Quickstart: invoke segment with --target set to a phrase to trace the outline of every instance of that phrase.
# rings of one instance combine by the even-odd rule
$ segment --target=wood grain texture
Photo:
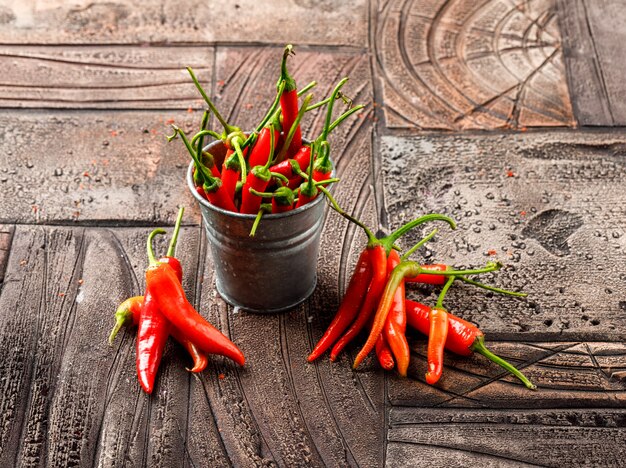
[[[447,466],[465,466],[478,463],[482,466],[621,466],[625,453],[622,440],[626,435],[625,413],[623,409],[609,410],[568,409],[495,411],[491,410],[467,410],[459,411],[444,409],[393,408],[390,413],[389,446],[387,456],[389,466],[428,466],[430,462]]]
[[[0,46],[0,66],[4,73],[0,85],[0,107],[12,108],[113,109],[174,109],[203,108],[203,102],[184,67],[190,66],[202,77],[211,77],[214,52],[211,47],[159,47],[113,46],[6,46]],[[210,86],[210,82],[202,81],[203,86]],[[25,83],[24,76],[30,77]]]
[[[4,275],[10,252],[14,230],[14,226],[8,225],[0,225],[0,286],[4,279]]]
[[[173,112],[66,112],[52,114],[38,111],[14,113],[6,110],[0,113],[0,222],[71,224],[77,222],[119,224],[173,224],[179,205],[183,204],[189,208],[189,215],[195,214],[195,202],[186,185],[186,172],[190,158],[181,141],[167,142],[166,134],[172,133],[167,122],[175,122],[188,132],[196,130],[200,125],[201,113]]]
[[[624,50],[620,45],[625,38],[626,18],[622,1],[593,1],[578,0],[574,1],[559,1],[559,19],[563,33],[564,52],[575,113],[580,124],[592,126],[620,126],[626,124],[626,107],[623,102],[624,89],[623,76]]]
[[[244,0],[226,3],[214,0],[206,2],[195,0],[182,3],[172,0],[127,1],[113,0],[78,0],[71,2],[52,0],[41,2],[34,0],[23,1],[0,5],[0,44],[88,44],[197,43],[238,42],[283,44],[288,43],[365,47],[367,29],[365,1],[343,2],[300,0],[270,0],[261,4],[252,0]]]
[[[380,78],[386,125],[391,128],[411,128],[441,130],[517,128],[536,126],[573,126],[574,122],[565,75],[554,3],[550,0],[525,1],[492,0],[477,2],[469,0],[434,0],[422,1],[407,0],[400,2],[378,2],[374,38],[375,72]]]
[[[463,266],[479,266],[493,260],[501,260],[506,266],[500,271],[482,277],[486,283],[529,293],[528,299],[522,300],[505,296],[491,297],[481,290],[464,284],[452,289],[446,300],[450,311],[478,324],[494,338],[520,340],[623,340],[626,314],[624,271],[626,246],[625,201],[626,142],[620,132],[594,132],[579,133],[557,132],[513,135],[437,137],[381,137],[382,177],[381,183],[389,227],[394,228],[423,213],[442,212],[458,221],[458,228],[454,233],[444,227],[438,236],[423,252],[422,261]],[[428,288],[412,288],[415,296],[431,304],[436,299],[435,291]],[[420,237],[415,233],[405,239],[402,245],[410,246]],[[607,282],[599,278],[616,278]]]

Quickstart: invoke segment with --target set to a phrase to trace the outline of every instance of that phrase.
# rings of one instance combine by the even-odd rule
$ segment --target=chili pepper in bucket
[[[280,102],[283,118],[283,127],[287,132],[294,126],[292,138],[285,141],[284,146],[286,157],[291,157],[299,150],[302,145],[302,138],[300,125],[297,116],[299,114],[298,105],[298,101],[297,86],[295,81],[288,72],[287,67],[287,60],[290,55],[294,55],[293,46],[290,44],[285,47],[281,64],[281,76],[277,85],[278,88],[283,81],[284,87],[280,98]],[[308,104],[303,104],[301,111],[306,108]]]

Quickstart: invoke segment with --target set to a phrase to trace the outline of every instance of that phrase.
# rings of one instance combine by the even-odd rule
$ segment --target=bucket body
[[[256,215],[234,213],[215,207],[197,193],[193,181],[193,161],[189,167],[187,177],[189,187],[200,206],[215,271],[217,292],[230,304],[249,311],[261,313],[273,313],[287,310],[299,304],[309,297],[315,289],[317,278],[316,272],[320,241],[325,209],[324,197],[321,193],[314,201],[304,206],[285,213],[264,215],[253,238],[249,236]],[[216,164],[221,165],[226,150],[221,141],[216,141],[204,148],[214,156]]]

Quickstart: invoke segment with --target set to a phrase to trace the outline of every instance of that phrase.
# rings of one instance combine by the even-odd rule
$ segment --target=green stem
[[[285,48],[283,54],[281,65],[281,73],[280,80],[285,81],[285,92],[289,92],[295,90],[297,86],[295,81],[288,72],[287,67],[287,60],[290,55],[295,55],[295,52],[293,50],[293,45],[289,44]]]
[[[275,136],[274,125],[270,124],[269,128],[270,134],[270,146],[269,151],[268,158],[265,165],[263,166],[263,170],[268,170],[271,165],[275,148]]]
[[[229,125],[221,115],[204,90],[200,84],[193,71],[190,66],[186,68],[190,75],[196,87],[213,113],[224,128],[226,134],[241,130],[239,128]]]
[[[196,144],[196,141],[198,141],[198,145],[196,145],[199,151],[199,155],[202,149],[199,145],[201,145],[203,142],[204,136],[211,136],[217,139],[217,140],[221,140],[222,139],[222,135],[220,135],[216,132],[211,130],[206,130],[206,129],[199,132],[192,137],[191,141],[190,141],[192,145]]]
[[[325,124],[323,130],[320,141],[326,141],[330,130],[333,109],[335,100],[340,90],[345,84],[349,80],[346,76],[336,85],[331,95],[331,99],[328,104]]]
[[[339,182],[342,179],[338,178],[331,178],[321,181],[315,181],[314,184],[317,187],[319,187],[323,185],[327,185],[333,183]]]
[[[272,119],[278,111],[278,107],[283,90],[285,86],[284,80],[281,80],[278,87],[278,91],[274,101],[265,116],[255,130],[243,143],[240,147],[243,149],[251,145],[256,139],[258,134]]]
[[[201,161],[200,157],[193,148],[191,144],[184,133],[180,128],[175,125],[171,125],[175,133],[171,136],[167,136],[169,142],[176,138],[179,134],[182,140],[193,160],[197,171],[201,174],[201,177],[204,183],[211,185],[215,184],[215,179],[210,171],[204,165]]]
[[[401,256],[401,260],[405,260],[416,251],[434,237],[438,231],[437,227],[433,231],[408,250],[406,253]]]
[[[526,293],[519,292],[515,292],[495,287],[483,284],[462,276],[458,278],[458,279],[466,283],[494,292],[507,295],[518,297],[527,297]]]
[[[264,204],[262,204],[257,214],[249,235],[250,237],[254,237],[256,233],[256,231],[260,223],[262,217],[267,211],[271,212],[271,203],[269,206],[269,211],[267,206]]]
[[[484,336],[478,335],[471,347],[472,350],[481,354],[507,371],[515,376],[521,381],[522,381],[527,388],[535,391],[537,387],[521,372],[511,364],[488,349],[484,343]]]
[[[284,175],[279,173],[273,172],[270,173],[271,177],[278,179],[281,181],[285,184],[289,184],[289,179]]]
[[[450,218],[444,215],[438,214],[429,214],[416,219],[407,223],[379,241],[385,246],[387,252],[391,251],[391,246],[402,236],[409,231],[419,225],[427,222],[436,221],[445,221],[450,225],[452,229],[456,229],[456,223]]]
[[[247,174],[247,167],[245,159],[240,144],[240,137],[236,137],[231,139],[231,143],[234,148],[238,158],[240,166],[241,180],[242,184],[246,182]]]
[[[329,133],[331,132],[346,119],[352,115],[353,114],[359,111],[365,107],[364,105],[358,105],[350,109],[340,116],[330,125],[328,132]]]
[[[205,129],[208,124],[210,114],[208,110],[204,110],[203,117],[201,123],[200,133],[202,133],[205,131],[209,132]],[[196,153],[199,155],[203,154],[202,153],[203,147],[204,134],[198,137],[198,143],[196,147]],[[194,142],[193,138],[192,137],[192,146]]]
[[[370,244],[378,243],[378,241],[374,234],[370,231],[368,227],[357,219],[350,215],[342,209],[334,198],[326,188],[322,186],[317,187],[324,193],[331,204],[331,207],[339,214],[351,222],[363,229],[367,237]]]
[[[447,279],[447,280],[439,295],[436,305],[436,309],[437,308],[443,309],[443,301],[448,291],[455,279],[455,278],[456,277],[452,276]]]
[[[156,265],[157,263],[152,244],[153,238],[157,235],[161,235],[166,234],[165,229],[157,228],[150,233],[147,240],[147,253],[150,265]]]
[[[300,97],[313,88],[317,85],[317,82],[316,81],[312,81],[302,88],[297,92],[298,97]]]
[[[301,107],[292,125],[281,149],[281,150],[275,159],[273,163],[277,164],[283,161],[286,157],[287,151],[300,124],[300,122],[312,97],[312,94],[308,94],[305,98]]]
[[[457,270],[453,270],[449,269],[444,271],[437,271],[420,269],[414,276],[418,274],[438,275],[449,276],[461,276],[479,274],[486,273],[498,270],[502,267],[502,264],[495,262],[490,262],[483,268],[479,269]]]
[[[175,257],[175,251],[182,220],[184,212],[184,208],[182,205],[179,210],[172,237],[170,241],[166,255],[168,257]]]

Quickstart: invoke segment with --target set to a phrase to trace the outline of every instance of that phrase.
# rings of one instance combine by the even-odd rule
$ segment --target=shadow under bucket
[[[264,215],[253,238],[249,236],[256,215],[233,213],[214,206],[198,194],[193,183],[193,161],[188,168],[187,177],[188,186],[200,206],[216,274],[216,288],[221,297],[230,304],[252,312],[265,313],[274,313],[287,310],[306,300],[314,291],[317,280],[316,272],[320,241],[325,209],[324,197],[322,193],[313,201],[304,206],[285,213]],[[216,141],[204,148],[215,157],[215,163],[221,166],[226,151],[222,141]]]

